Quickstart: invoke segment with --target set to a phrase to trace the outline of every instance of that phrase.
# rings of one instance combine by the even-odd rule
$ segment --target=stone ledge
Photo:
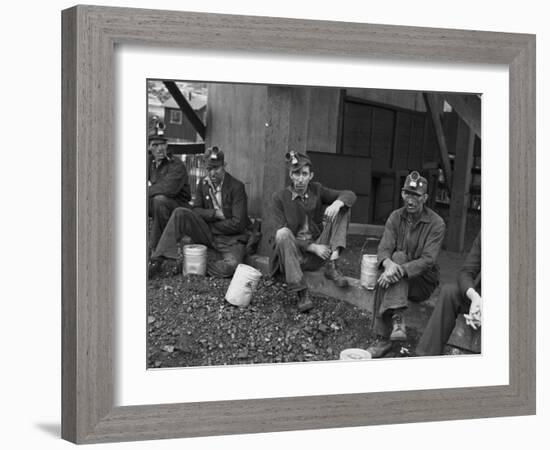
[[[312,272],[304,272],[305,279],[311,293],[325,296],[345,301],[371,314],[374,296],[374,291],[365,289],[357,278],[346,277],[349,283],[349,287],[345,288],[339,288],[331,281],[325,278],[323,269]],[[408,327],[416,329],[420,333],[424,330],[433,308],[434,298],[430,298],[428,301],[420,303],[409,302],[409,306],[405,313],[405,320]],[[252,255],[246,258],[245,263],[257,268],[264,275],[268,275],[269,271],[269,260],[268,256]],[[438,295],[436,291],[432,297]]]

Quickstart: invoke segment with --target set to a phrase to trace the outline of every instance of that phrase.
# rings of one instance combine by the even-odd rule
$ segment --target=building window
[[[170,110],[170,123],[172,124],[176,124],[181,125],[182,123],[182,112],[183,111],[174,109],[175,110]]]

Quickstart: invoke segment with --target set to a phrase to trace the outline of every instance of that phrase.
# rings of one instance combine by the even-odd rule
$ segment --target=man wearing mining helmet
[[[402,341],[407,339],[404,315],[408,300],[417,302],[427,300],[439,283],[439,270],[437,259],[445,234],[445,224],[442,218],[425,205],[428,198],[427,190],[428,186],[427,180],[414,170],[406,178],[402,191],[403,207],[392,212],[386,223],[383,235],[378,247],[378,265],[383,271],[378,279],[374,297],[373,314],[373,326],[378,338],[367,350],[373,358],[383,357],[391,348],[393,341]]]
[[[303,275],[303,270],[315,270],[325,264],[325,276],[340,287],[346,287],[348,283],[336,266],[341,252],[346,246],[346,237],[350,216],[350,209],[357,198],[352,191],[330,189],[317,182],[312,182],[313,174],[311,160],[307,155],[290,151],[285,156],[291,182],[290,186],[274,194],[272,208],[273,218],[275,223],[271,262],[271,274],[280,271],[284,274],[289,290],[298,294],[298,309],[303,313],[313,307]]]
[[[195,244],[203,244],[209,248],[207,270],[210,275],[220,277],[231,277],[239,263],[243,261],[249,235],[247,230],[250,224],[247,211],[247,197],[243,183],[226,172],[224,152],[215,146],[205,152],[206,167],[208,175],[200,180],[192,209],[183,207],[174,209],[149,263],[149,279],[160,272],[164,259],[177,260],[178,256],[177,248],[178,242],[187,235]]]
[[[150,161],[148,169],[148,214],[152,218],[148,244],[149,252],[154,250],[168,221],[173,210],[178,207],[187,206],[191,196],[188,175],[185,164],[178,158],[174,158],[168,151],[167,139],[164,133],[164,125],[158,122],[154,131],[148,136]]]

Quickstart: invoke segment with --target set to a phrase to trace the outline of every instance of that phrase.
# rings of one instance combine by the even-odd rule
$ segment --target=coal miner
[[[271,273],[275,274],[279,271],[283,273],[290,292],[296,292],[298,296],[298,309],[302,312],[309,311],[313,306],[302,271],[315,270],[325,265],[325,277],[331,280],[339,287],[347,287],[347,279],[338,271],[337,263],[341,252],[346,246],[346,237],[350,216],[350,209],[357,198],[352,191],[330,189],[317,182],[312,181],[314,175],[310,158],[305,154],[288,152],[286,158],[291,183],[288,187],[274,194],[273,198],[272,211],[275,226],[271,260]]]
[[[481,289],[481,234],[479,233],[474,241],[470,251],[464,263],[459,272],[457,282],[452,284],[447,284],[442,287],[439,297],[431,316],[416,349],[416,355],[423,356],[441,355],[448,340],[455,326],[456,319],[460,313],[465,313],[466,324],[470,326],[475,330],[481,326],[481,310],[482,302],[480,293]]]
[[[427,190],[428,186],[427,180],[414,170],[408,175],[402,188],[403,207],[392,212],[387,221],[377,252],[379,268],[384,270],[377,280],[374,296],[373,315],[373,328],[377,335],[376,341],[367,350],[373,358],[382,357],[392,348],[392,341],[402,341],[407,339],[404,315],[408,300],[418,302],[427,300],[439,282],[439,269],[437,259],[445,234],[445,224],[442,218],[425,205],[428,198]]]
[[[165,259],[177,260],[177,244],[184,236],[188,236],[195,244],[202,244],[208,247],[207,271],[210,275],[220,277],[231,277],[239,263],[243,261],[249,234],[247,230],[250,224],[247,211],[247,197],[243,183],[226,172],[225,154],[217,147],[211,147],[205,153],[207,175],[200,180],[192,209],[184,207],[175,208],[153,253],[149,266],[149,278],[155,276],[160,270]]]
[[[187,206],[191,198],[188,174],[185,165],[180,159],[172,157],[167,151],[167,140],[161,128],[156,128],[154,133],[149,135],[149,147],[150,161],[148,169],[148,215],[152,218],[148,245],[149,253],[154,250],[169,219],[173,210],[178,207]]]

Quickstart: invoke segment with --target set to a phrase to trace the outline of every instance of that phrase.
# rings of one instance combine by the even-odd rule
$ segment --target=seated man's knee
[[[286,240],[295,238],[291,230],[287,227],[282,227],[277,230],[275,235],[275,239],[276,243],[279,243]]]
[[[167,196],[160,194],[159,195],[155,195],[152,199],[152,203],[154,208],[163,207],[168,203],[170,202],[170,200]]]
[[[397,251],[392,254],[392,261],[398,264],[403,264],[407,262],[408,260],[407,255],[402,251]]]
[[[183,207],[178,207],[174,209],[172,213],[177,218],[181,218],[194,214],[191,209]]]
[[[438,301],[448,304],[459,304],[462,300],[462,294],[458,284],[456,283],[449,283],[442,286],[440,292]]]

